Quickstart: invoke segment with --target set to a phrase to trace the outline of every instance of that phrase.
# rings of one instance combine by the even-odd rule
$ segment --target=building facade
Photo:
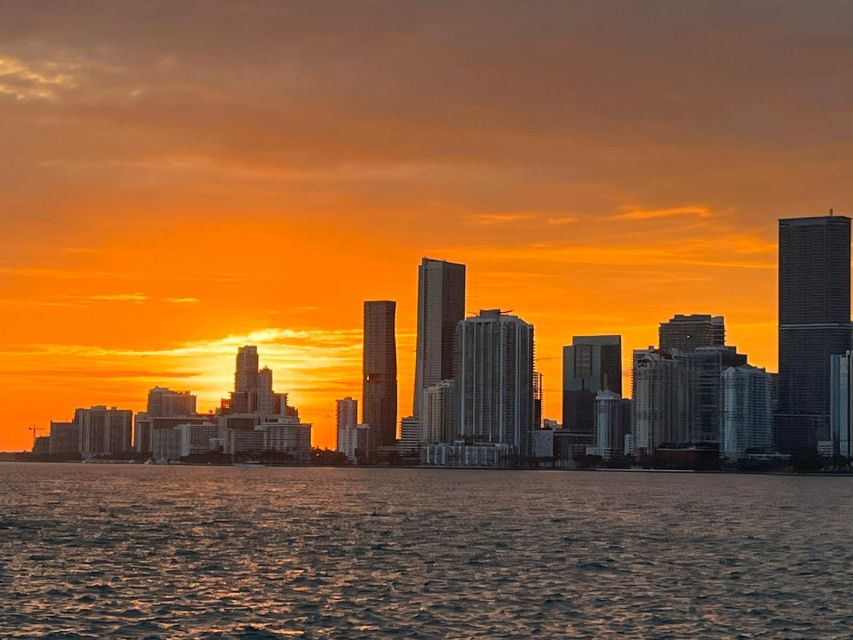
[[[596,415],[596,435],[594,453],[606,460],[618,460],[624,457],[625,447],[625,437],[631,430],[631,401],[622,399],[620,395],[608,390],[603,390],[596,395],[595,407]]]
[[[705,314],[676,314],[667,322],[661,323],[659,327],[659,344],[661,349],[669,351],[676,350],[683,352],[689,352],[701,347],[720,347],[725,345],[726,335],[724,317]]]
[[[830,419],[830,371],[832,355],[846,353],[851,347],[850,304],[851,225],[849,217],[831,216],[785,219],[779,220],[779,353],[778,412],[776,416],[776,443],[780,452],[789,453],[802,446],[816,446],[817,441],[829,439]]]
[[[352,449],[349,441],[350,437],[358,422],[358,401],[350,397],[336,400],[336,450],[345,454]]]
[[[196,414],[196,396],[187,391],[174,391],[168,388],[158,386],[151,389],[148,393],[147,408],[145,413],[152,417],[165,417],[188,416]]]
[[[509,446],[517,454],[530,455],[529,441],[534,419],[533,394],[534,352],[534,327],[519,318],[504,314],[497,310],[482,310],[478,316],[468,318],[459,324],[460,365],[458,375],[458,391],[460,399],[460,436],[463,440]]]
[[[421,409],[423,390],[447,379],[456,379],[459,361],[459,350],[457,342],[457,326],[465,317],[466,275],[466,265],[444,261],[424,258],[419,268],[415,382],[413,402],[413,416],[422,420]]]
[[[853,351],[848,351],[842,355],[833,355],[831,363],[831,421],[830,438],[834,455],[853,458],[853,374]]]
[[[102,406],[96,406],[89,408],[80,408],[75,411],[74,423],[78,429],[79,439],[79,451],[84,458],[102,455],[108,455],[127,452],[131,450],[131,439],[133,416],[132,411]]]
[[[634,453],[641,461],[650,458],[661,444],[679,443],[689,439],[690,412],[688,384],[688,369],[685,359],[677,353],[651,348],[644,350],[635,350],[633,360],[633,404],[632,427]]]
[[[363,422],[373,427],[377,446],[394,446],[396,442],[397,420],[397,366],[395,325],[396,313],[396,301],[366,301],[364,305],[363,387]]]
[[[773,447],[773,384],[770,375],[763,369],[747,365],[728,367],[721,373],[722,389],[722,438],[720,450],[722,456],[732,459],[738,459],[749,453],[769,453]]]
[[[622,395],[621,335],[603,335],[601,336],[574,336],[572,345],[563,348],[563,427],[574,432],[592,434],[595,430],[595,397],[601,391],[607,390]]]
[[[459,434],[459,420],[460,410],[459,403],[458,386],[455,380],[443,380],[437,384],[425,389],[423,394],[422,423],[421,427],[422,431],[421,438],[423,442],[432,443],[446,443],[455,441]]]

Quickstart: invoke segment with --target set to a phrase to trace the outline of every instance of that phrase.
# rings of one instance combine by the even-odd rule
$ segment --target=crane
[[[40,428],[38,428],[34,425],[33,425],[27,429],[32,432],[33,436],[33,447],[35,447],[36,440],[38,431],[39,432],[44,430]]]

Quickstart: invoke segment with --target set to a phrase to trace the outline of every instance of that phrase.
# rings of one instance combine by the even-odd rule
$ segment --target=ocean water
[[[167,467],[122,465],[63,465],[0,463],[0,638],[291,638],[546,638],[848,638],[853,636],[853,478],[631,473],[295,468]]]

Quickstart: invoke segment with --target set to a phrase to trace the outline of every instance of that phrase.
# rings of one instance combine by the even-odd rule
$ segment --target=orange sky
[[[254,342],[282,390],[315,427],[314,443],[333,445],[334,399],[359,393],[362,300],[397,299],[401,416],[411,408],[417,265],[424,255],[468,264],[468,309],[509,308],[536,326],[538,365],[546,377],[545,416],[560,419],[560,348],[576,334],[622,333],[627,372],[631,349],[656,343],[657,324],[675,313],[723,313],[731,340],[758,365],[776,369],[775,218],[850,210],[853,199],[853,142],[849,107],[853,84],[852,10],[838,4],[769,3],[652,2],[633,8],[607,2],[340,3],[200,2],[51,3],[51,10],[14,0],[3,5],[0,46],[0,450],[21,449],[31,442],[27,427],[70,418],[75,407],[101,403],[141,410],[147,389],[157,384],[198,392],[201,409],[213,408],[232,386],[235,347]]]

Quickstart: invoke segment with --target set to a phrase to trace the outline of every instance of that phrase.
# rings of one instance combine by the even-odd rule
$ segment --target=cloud
[[[177,298],[166,298],[169,302],[177,304],[195,304],[200,302],[199,298],[189,297],[181,297]]]
[[[573,223],[579,220],[579,216],[569,215],[560,215],[556,216],[551,216],[547,218],[547,223],[550,225],[563,225]]]
[[[523,213],[507,213],[503,214],[493,213],[484,213],[482,214],[476,214],[468,216],[468,219],[475,224],[487,226],[505,224],[509,224],[533,219],[537,217],[535,214]]]
[[[72,296],[76,298],[94,301],[136,302],[137,303],[143,302],[149,299],[147,295],[140,293],[119,293],[115,294],[102,294],[87,296]]]
[[[713,214],[709,208],[702,206],[696,206],[693,205],[689,206],[654,209],[649,209],[630,207],[624,207],[625,210],[612,216],[614,219],[635,221],[677,217],[687,217],[710,218]]]
[[[65,62],[49,61],[30,62],[14,57],[0,55],[0,93],[10,96],[20,101],[37,100],[55,100],[60,90],[74,88],[77,84],[77,73],[79,65]]]

